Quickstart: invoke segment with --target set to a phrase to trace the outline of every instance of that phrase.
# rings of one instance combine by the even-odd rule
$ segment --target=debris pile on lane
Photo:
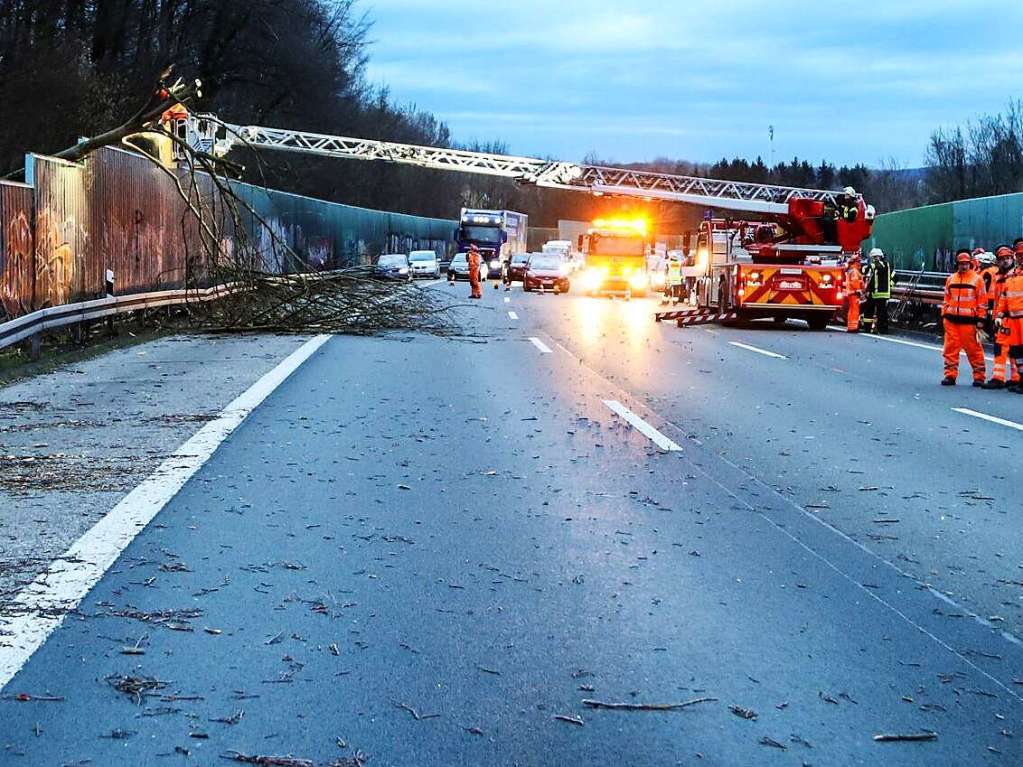
[[[194,323],[206,329],[222,332],[241,331],[312,332],[370,334],[393,330],[411,329],[440,334],[452,332],[455,324],[449,314],[450,306],[439,291],[375,279],[368,267],[353,267],[330,272],[293,274],[281,277],[229,267],[221,267],[219,281],[240,287],[218,301],[189,303],[189,311]]]

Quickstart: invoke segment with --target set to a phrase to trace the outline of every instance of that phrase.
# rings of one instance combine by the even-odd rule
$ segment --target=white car
[[[436,253],[431,250],[417,250],[411,252],[409,256],[412,277],[426,277],[439,278],[441,274],[439,262]]]

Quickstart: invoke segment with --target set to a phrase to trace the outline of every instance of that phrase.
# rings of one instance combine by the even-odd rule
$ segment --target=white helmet
[[[850,196],[856,196],[857,194],[855,189],[851,186],[846,186],[843,191],[844,194]]]
[[[977,255],[977,260],[979,264],[986,266],[992,266],[996,264],[997,260],[996,256],[990,252],[984,252]]]
[[[865,216],[866,220],[870,221],[875,219],[876,215],[876,208],[872,205],[867,205],[865,208]]]
[[[870,258],[883,258],[885,253],[879,248],[873,248],[869,254]]]

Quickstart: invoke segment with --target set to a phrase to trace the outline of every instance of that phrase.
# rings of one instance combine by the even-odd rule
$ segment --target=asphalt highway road
[[[1023,441],[1023,397],[962,387],[940,389],[940,354],[923,342],[904,343],[785,327],[679,329],[651,322],[656,304],[487,290],[484,302],[459,310],[462,337],[331,338],[253,412],[143,531],[5,687],[0,705],[0,765],[216,764],[290,755],[296,765],[533,765],[615,763],[635,765],[1014,765],[1023,761],[1023,648],[1019,641],[1023,586],[1018,457]],[[629,710],[601,704],[686,704],[675,710]],[[875,735],[922,736],[930,740],[877,742]]]

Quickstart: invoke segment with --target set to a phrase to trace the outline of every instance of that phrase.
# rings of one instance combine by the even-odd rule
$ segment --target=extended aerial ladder
[[[586,192],[597,195],[640,197],[648,200],[661,200],[763,215],[787,215],[792,199],[806,199],[836,205],[840,192],[713,179],[545,160],[534,158],[415,145],[255,126],[240,126],[222,122],[211,115],[196,114],[190,119],[188,143],[211,154],[222,155],[234,147],[247,146],[258,149],[272,149],[344,159],[373,160],[413,165],[421,167],[502,177],[535,186]]]
[[[874,211],[857,195],[841,192],[671,174],[339,136],[309,132],[225,123],[213,115],[193,114],[186,120],[187,143],[211,155],[222,156],[236,147],[279,150],[332,158],[382,161],[435,169],[501,177],[525,184],[592,194],[674,202],[733,212],[778,226],[758,228],[758,242],[741,257],[772,268],[752,270],[729,255],[716,260],[712,257],[698,300],[698,309],[667,313],[657,318],[680,320],[692,310],[708,317],[785,317],[813,318],[812,326],[820,325],[825,312],[830,319],[842,301],[839,272],[832,271],[821,284],[818,267],[806,264],[822,254],[832,259],[856,251],[870,232]]]

